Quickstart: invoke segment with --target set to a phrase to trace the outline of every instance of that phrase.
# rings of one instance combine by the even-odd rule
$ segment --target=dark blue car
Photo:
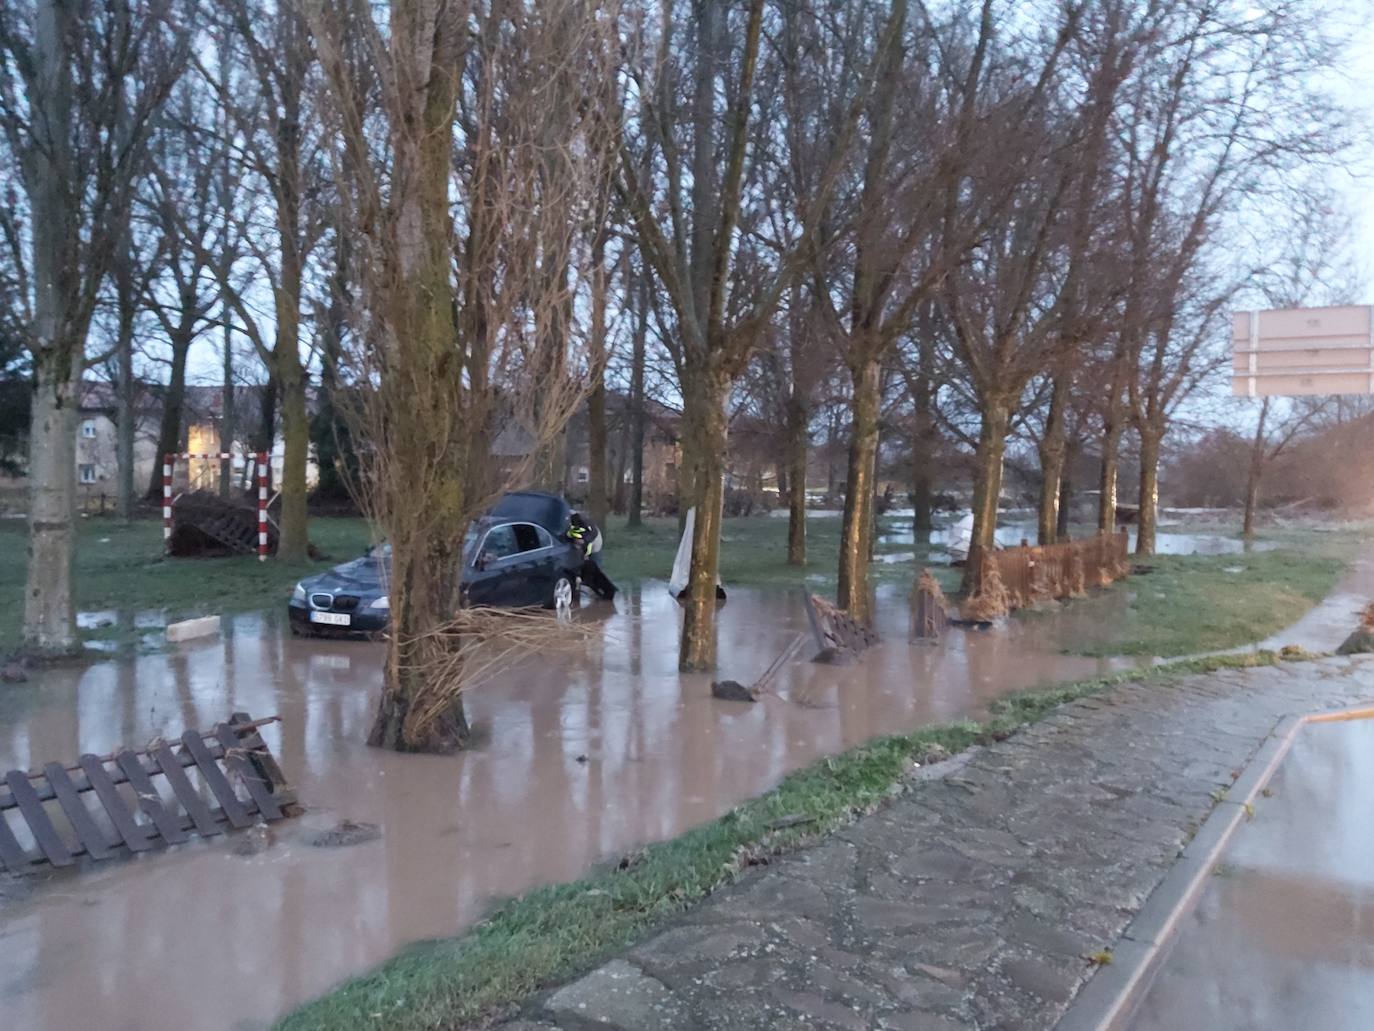
[[[585,557],[583,544],[565,536],[574,515],[566,500],[557,495],[532,490],[505,494],[499,503],[469,529],[464,551],[461,587],[463,604],[486,606],[570,608],[577,596]],[[375,633],[385,629],[390,613],[386,583],[391,549],[384,544],[361,557],[297,583],[288,606],[291,628],[298,633]]]

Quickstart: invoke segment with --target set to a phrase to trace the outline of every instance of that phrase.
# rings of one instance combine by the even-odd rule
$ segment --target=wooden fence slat
[[[11,792],[39,847],[50,862],[55,866],[67,866],[73,863],[73,856],[45,811],[25,772],[20,770],[10,770],[5,777]]]
[[[138,823],[126,807],[101,760],[93,754],[84,754],[80,760],[80,764],[97,796],[126,845],[131,851],[140,852],[152,847],[152,827]]]
[[[127,749],[119,752],[115,759],[116,765],[123,770],[138,797],[140,808],[150,818],[160,834],[168,843],[179,844],[187,841],[188,837],[174,813],[168,810],[136,753]]]
[[[237,796],[232,786],[219,768],[204,741],[195,730],[187,730],[182,737],[182,743],[195,760],[203,778],[220,804],[230,824],[236,828],[246,828],[256,821]]]
[[[164,741],[160,743],[153,753],[162,772],[166,777],[180,803],[189,815],[199,833],[205,836],[212,836],[223,832],[224,828],[216,819],[186,774],[170,745]]]
[[[18,874],[24,873],[31,864],[31,858],[18,843],[5,818],[4,811],[0,811],[0,862],[13,873]]]
[[[269,783],[241,752],[243,748],[236,733],[228,723],[218,723],[215,728],[215,733],[224,750],[224,763],[226,768],[236,773],[243,782],[261,814],[269,821],[283,817],[277,802],[268,787]]]
[[[111,842],[108,835],[98,824],[80,798],[79,794],[66,769],[58,761],[45,765],[44,772],[62,809],[71,823],[88,855],[96,859],[109,858]]]
[[[277,760],[265,743],[257,727],[250,727],[245,731],[243,725],[252,723],[251,716],[245,712],[236,712],[231,714],[229,722],[234,729],[241,744],[253,750],[252,765],[265,771],[269,777],[274,798],[282,805],[294,803],[295,797]]]

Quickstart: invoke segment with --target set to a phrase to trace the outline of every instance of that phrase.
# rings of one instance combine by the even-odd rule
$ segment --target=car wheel
[[[569,574],[563,572],[556,581],[553,588],[551,600],[548,606],[561,614],[570,612],[576,595],[577,588],[573,577]]]

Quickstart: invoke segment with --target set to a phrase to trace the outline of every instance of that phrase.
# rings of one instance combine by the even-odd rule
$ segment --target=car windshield
[[[480,537],[491,524],[489,519],[482,519],[470,523],[465,535],[463,549],[464,555],[471,556],[474,549]],[[379,558],[385,561],[389,561],[391,557],[391,546],[389,542],[383,542],[370,549],[366,554],[371,557]]]

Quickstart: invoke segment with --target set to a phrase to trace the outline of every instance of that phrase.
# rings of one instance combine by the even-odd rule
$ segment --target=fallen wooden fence
[[[257,728],[278,720],[277,716],[254,721],[246,713],[236,713],[207,733],[187,729],[176,745],[159,739],[141,752],[123,748],[108,756],[83,755],[75,767],[49,762],[41,772],[8,771],[0,788],[0,865],[14,873],[26,873],[46,865],[70,867],[83,855],[95,860],[145,851],[158,845],[184,843],[192,833],[210,836],[295,814],[297,801]],[[99,806],[86,804],[93,796]]]

